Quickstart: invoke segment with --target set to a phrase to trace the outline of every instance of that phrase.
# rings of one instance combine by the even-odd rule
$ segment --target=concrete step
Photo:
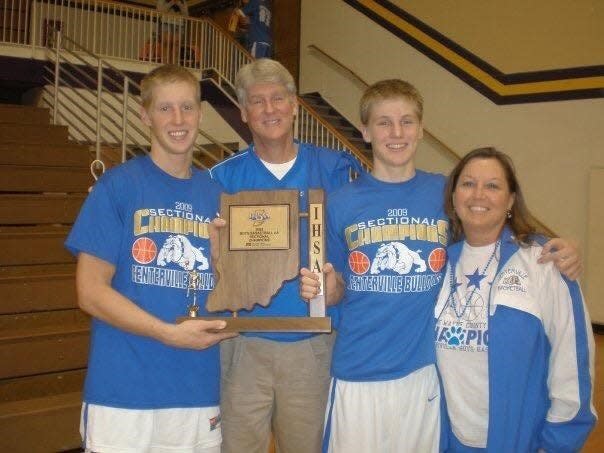
[[[4,364],[0,370],[0,379],[13,378],[55,372],[85,368],[87,364],[89,341],[90,318],[78,309],[0,316],[0,363]]]
[[[0,314],[14,314],[45,311],[77,308],[77,300],[75,286],[75,264],[57,264],[35,265],[9,266],[0,267]]]
[[[3,143],[17,143],[38,144],[42,145],[51,144],[64,144],[68,143],[68,130],[67,126],[49,125],[37,125],[13,123],[6,123],[0,122],[0,136]]]
[[[89,187],[93,182],[93,178],[88,168],[84,167],[59,167],[12,165],[0,165],[0,192],[37,192],[86,193]]]
[[[31,106],[6,104],[0,104],[0,123],[14,123],[25,124],[50,125],[50,114],[49,109]]]
[[[91,153],[88,146],[69,143],[65,144],[46,144],[43,146],[20,143],[8,144],[0,143],[0,165],[19,165],[40,166],[63,167],[75,167],[88,168],[91,161]]]
[[[80,209],[86,197],[86,194],[65,194],[48,193],[44,194],[0,194],[0,225],[54,224],[72,224],[75,220]]]
[[[41,374],[39,375],[4,379],[0,381],[0,404],[9,402],[39,398],[61,394],[68,393],[78,392],[82,390],[86,373],[86,369],[81,369]]]
[[[44,264],[73,263],[76,259],[62,246],[71,227],[64,226],[30,226],[24,227],[0,226],[0,235],[0,266],[12,266]]]
[[[11,402],[0,404],[0,451],[14,453],[43,453],[64,451],[80,447],[79,422],[82,397],[80,391],[38,398]]]

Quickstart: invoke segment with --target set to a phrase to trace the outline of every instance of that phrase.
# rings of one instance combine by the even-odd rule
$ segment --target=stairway
[[[372,158],[371,145],[364,142],[361,132],[334,108],[317,92],[300,95],[300,97],[326,121],[341,133],[360,151],[364,153],[370,161]]]
[[[0,385],[0,452],[53,452],[74,449],[80,446],[79,418],[83,380],[87,363],[89,336],[89,318],[77,308],[75,289],[75,260],[63,247],[63,242],[84,200],[92,179],[88,169],[89,157],[88,147],[72,144],[67,140],[67,127],[50,125],[48,109],[0,104]]]

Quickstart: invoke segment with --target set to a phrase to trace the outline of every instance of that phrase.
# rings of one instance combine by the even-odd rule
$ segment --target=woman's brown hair
[[[525,245],[529,244],[533,235],[544,233],[538,230],[537,224],[527,207],[518,181],[512,160],[508,155],[492,147],[485,147],[472,150],[461,159],[449,175],[445,189],[445,211],[449,218],[450,226],[450,239],[452,243],[461,240],[463,236],[463,226],[455,211],[453,204],[453,194],[456,188],[459,177],[466,165],[473,159],[496,159],[503,169],[510,192],[515,194],[515,200],[506,219],[506,223],[511,229],[518,243]]]

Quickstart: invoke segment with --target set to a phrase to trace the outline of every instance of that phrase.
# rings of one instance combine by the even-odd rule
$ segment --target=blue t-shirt
[[[298,189],[300,194],[299,203],[300,211],[308,211],[308,189],[324,189],[327,194],[349,182],[350,171],[362,171],[357,160],[347,153],[335,151],[299,142],[297,158],[293,166],[281,180],[277,179],[260,160],[252,147],[218,164],[211,169],[211,174],[230,194],[245,190]],[[279,292],[271,299],[271,303],[266,308],[256,305],[252,311],[240,310],[239,316],[308,316],[308,304],[300,298],[298,278],[292,281],[286,282]],[[308,254],[308,222],[300,221],[300,261],[302,266],[307,266]],[[280,341],[294,341],[309,337],[309,334],[269,334],[263,333],[253,335]],[[333,309],[329,311],[330,316],[336,316]]]
[[[445,270],[448,221],[443,209],[444,176],[418,171],[412,179],[403,183],[390,183],[379,181],[369,174],[364,174],[351,184],[335,192],[328,200],[328,251],[330,260],[338,272],[342,272],[346,290],[340,305],[340,322],[332,359],[332,373],[335,378],[353,381],[391,380],[402,377],[422,367],[435,362],[434,339],[434,306]]]
[[[204,314],[205,300],[214,283],[209,261],[208,224],[217,212],[220,188],[206,173],[194,169],[190,180],[171,177],[154,164],[149,156],[133,159],[109,171],[100,179],[87,199],[66,242],[66,246],[74,255],[83,252],[101,259],[115,266],[112,287],[146,311],[167,322],[175,322],[178,317],[185,316],[192,297],[187,298],[189,271],[198,271],[198,301]],[[213,406],[219,403],[219,352],[217,346],[200,351],[172,347],[150,338],[128,333],[97,319],[93,319],[88,370],[85,386],[84,400],[89,403],[122,408],[140,409]]]

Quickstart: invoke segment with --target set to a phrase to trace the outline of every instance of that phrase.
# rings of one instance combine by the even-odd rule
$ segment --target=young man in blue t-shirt
[[[81,308],[92,316],[91,344],[80,430],[86,451],[166,451],[219,453],[221,441],[219,401],[219,359],[218,342],[234,335],[216,332],[225,327],[224,321],[186,321],[176,325],[176,318],[186,315],[195,291],[200,313],[204,312],[204,302],[214,283],[209,261],[208,223],[217,210],[220,188],[208,175],[192,167],[192,152],[201,116],[199,83],[191,73],[177,66],[162,66],[149,73],[141,82],[142,120],[151,130],[151,150],[149,155],[133,159],[107,172],[99,181],[87,199],[66,242],[66,246],[78,259],[76,278],[78,301]]]
[[[446,267],[446,247],[448,243],[448,219],[444,210],[443,196],[445,176],[417,170],[414,157],[423,134],[423,99],[417,89],[406,81],[395,79],[377,82],[366,90],[360,102],[361,131],[366,142],[372,144],[374,169],[333,193],[328,199],[327,208],[328,251],[331,264],[326,265],[327,304],[340,303],[340,322],[332,359],[331,373],[333,378],[325,421],[324,451],[334,452],[369,451],[410,451],[435,452],[447,447],[441,443],[441,392],[435,364],[434,329],[434,307]],[[572,275],[580,266],[577,251],[565,241],[555,240],[546,247],[557,246],[560,250],[547,258],[554,260],[562,256],[570,258],[560,265]],[[307,269],[301,269],[301,297],[311,300],[317,293],[319,280]]]

